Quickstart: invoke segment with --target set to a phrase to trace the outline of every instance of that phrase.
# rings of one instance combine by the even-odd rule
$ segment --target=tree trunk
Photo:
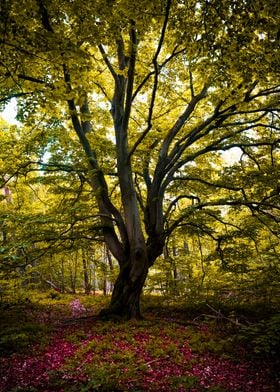
[[[126,266],[121,267],[118,277],[115,283],[109,308],[101,310],[100,315],[103,319],[141,319],[142,317],[140,307],[140,298],[142,291],[148,272],[148,263],[144,260],[135,260],[128,262]]]
[[[84,284],[84,290],[86,295],[90,294],[91,288],[90,280],[89,279],[88,268],[85,251],[86,250],[82,249],[82,262],[83,266]]]
[[[110,271],[109,289],[109,293],[112,293],[113,291],[114,286],[112,282],[113,265],[113,262],[112,257],[107,245],[105,245],[106,256],[106,260],[107,259]]]
[[[116,145],[117,173],[119,181],[121,200],[121,212],[114,206],[110,198],[109,190],[104,173],[99,166],[96,154],[87,137],[90,125],[80,121],[76,104],[74,99],[67,100],[71,115],[72,123],[87,157],[90,171],[90,183],[95,195],[100,215],[104,239],[110,251],[118,261],[120,269],[119,275],[115,283],[109,308],[101,312],[102,318],[119,318],[128,319],[141,317],[140,308],[140,297],[147,275],[149,267],[159,254],[157,245],[154,252],[152,245],[156,245],[154,234],[147,245],[143,230],[131,160],[131,151],[128,140],[129,121],[133,98],[133,91],[137,42],[135,26],[131,22],[130,37],[130,53],[128,57],[125,50],[125,44],[121,35],[116,39],[118,58],[118,67],[120,72],[116,72],[105,52],[103,46],[99,44],[99,49],[114,79],[114,92],[111,103],[111,114],[114,125]],[[156,234],[155,238],[159,238],[158,226],[162,226],[162,208],[157,208],[156,218],[160,217],[160,223],[153,224],[154,229],[149,231],[149,238],[151,232]],[[71,80],[69,71],[64,64],[64,79],[68,87],[68,92],[72,92]],[[88,107],[81,107],[81,112],[88,113]],[[158,200],[158,192],[154,194]],[[161,207],[162,195],[159,203]]]

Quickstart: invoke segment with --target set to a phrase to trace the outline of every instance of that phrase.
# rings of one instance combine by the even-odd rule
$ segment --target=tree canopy
[[[149,269],[163,252],[170,239],[182,233],[210,239],[212,243],[208,250],[209,258],[219,258],[224,265],[244,263],[244,254],[258,252],[259,238],[269,238],[270,244],[263,245],[269,253],[279,245],[279,129],[279,74],[280,4],[271,0],[262,1],[194,0],[139,1],[135,4],[125,0],[90,1],[13,0],[1,2],[1,23],[0,102],[3,107],[13,98],[17,98],[18,118],[23,125],[14,132],[2,129],[2,143],[10,152],[9,164],[4,158],[1,167],[3,188],[16,176],[49,170],[48,182],[73,183],[77,199],[82,186],[87,186],[89,204],[86,211],[77,209],[81,215],[91,217],[93,237],[102,236],[120,268],[108,313],[129,317],[140,315],[139,298]],[[226,152],[235,151],[239,158],[229,161]]]

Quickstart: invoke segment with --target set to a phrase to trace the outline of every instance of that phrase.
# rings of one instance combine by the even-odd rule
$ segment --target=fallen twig
[[[60,324],[74,324],[79,322],[82,321],[89,319],[94,320],[99,320],[99,317],[95,315],[89,315],[85,316],[78,317],[62,320],[60,322]]]
[[[159,358],[153,360],[147,361],[149,362],[144,363],[144,366],[148,366],[152,364],[153,363],[157,362],[167,359],[171,358],[170,357],[170,355],[166,355],[165,357]],[[138,369],[141,367],[139,366],[137,369]],[[143,366],[142,364],[141,366]]]
[[[220,310],[217,310],[210,305],[208,304],[206,304],[208,308],[212,310],[215,314],[217,314],[219,318],[224,319],[230,322],[235,325],[239,326],[245,326],[244,324],[240,323],[238,319],[236,318],[235,320],[231,318],[227,317],[226,316],[222,314]],[[208,317],[212,317],[213,319],[213,315],[209,315]]]

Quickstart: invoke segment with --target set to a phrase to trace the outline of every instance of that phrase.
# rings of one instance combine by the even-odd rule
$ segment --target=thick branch
[[[91,148],[90,144],[87,138],[82,125],[78,117],[76,106],[74,100],[67,100],[73,126],[77,134],[88,159],[90,172],[90,180],[102,217],[102,223],[104,226],[104,236],[109,247],[113,254],[120,263],[125,263],[126,259],[127,236],[124,224],[121,215],[111,202],[108,195],[108,190],[104,175],[99,166],[94,152]],[[117,222],[123,244],[120,243],[113,227],[111,217],[112,213]],[[69,73],[66,66],[64,66],[64,78],[70,92],[71,90],[71,82]]]
[[[132,102],[132,97],[134,81],[135,69],[136,56],[137,50],[137,38],[135,28],[135,24],[132,20],[131,24],[130,35],[130,39],[131,51],[129,60],[128,75],[126,93],[126,99],[123,118],[122,121],[122,126],[123,130],[127,130],[128,128]]]
[[[194,97],[188,105],[185,110],[182,114],[177,120],[167,135],[162,144],[162,147],[160,153],[160,158],[163,159],[167,157],[170,145],[189,117],[194,110],[196,106],[202,99],[206,97],[207,91],[209,86],[205,84],[200,93]]]
[[[14,98],[19,98],[27,95],[31,95],[34,93],[32,92],[23,92],[19,93],[15,93],[11,94],[4,98],[0,98],[0,103],[3,102],[7,102]]]
[[[248,208],[251,212],[253,211],[254,213],[258,211],[260,207],[264,207],[268,209],[275,209],[280,212],[280,206],[265,202],[266,203],[252,200],[251,201],[245,200],[239,199],[241,200],[226,200],[222,199],[216,201],[206,202],[202,202],[194,204],[186,209],[186,212],[182,215],[170,225],[167,231],[169,236],[177,227],[180,223],[184,221],[187,217],[191,216],[195,211],[200,210],[206,207],[230,206],[244,206]]]
[[[168,185],[174,178],[174,174],[184,165],[189,162],[194,161],[198,157],[207,153],[217,151],[224,151],[229,150],[235,147],[242,149],[242,148],[251,147],[269,146],[278,144],[280,142],[280,138],[273,141],[247,142],[230,142],[226,145],[225,142],[231,139],[239,134],[260,125],[256,124],[251,126],[240,129],[237,131],[226,135],[215,141],[209,145],[189,155],[185,158],[177,161],[177,163],[169,166],[170,170],[162,186],[164,190]],[[270,125],[265,125],[268,127]]]
[[[53,33],[53,29],[51,25],[50,20],[49,14],[47,8],[46,8],[43,0],[37,0],[37,2],[39,6],[39,8],[41,19],[42,24],[47,31]]]

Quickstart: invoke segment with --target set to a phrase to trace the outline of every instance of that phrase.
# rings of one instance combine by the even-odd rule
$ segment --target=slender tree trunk
[[[106,258],[107,258],[110,271],[109,289],[109,292],[112,293],[113,291],[114,286],[112,282],[112,273],[114,268],[113,267],[113,262],[112,257],[107,245],[105,243]]]
[[[77,260],[78,256],[77,252],[76,252],[73,264],[69,264],[69,268],[70,280],[71,288],[74,295],[76,293],[76,289],[77,271]]]
[[[91,288],[90,279],[89,281],[88,267],[86,258],[86,254],[84,249],[82,249],[82,260],[83,268],[84,282],[84,286],[85,294],[90,294]]]
[[[65,293],[65,281],[64,266],[64,261],[62,258],[61,263],[61,292],[64,293]]]

